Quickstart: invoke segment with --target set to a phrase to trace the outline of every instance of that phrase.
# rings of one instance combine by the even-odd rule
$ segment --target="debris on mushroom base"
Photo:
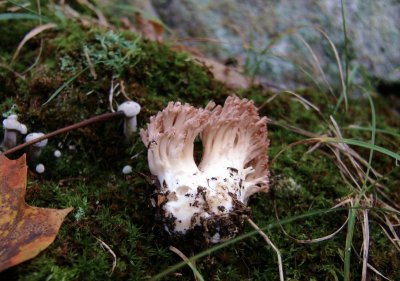
[[[205,109],[198,109],[187,104],[183,105],[178,102],[169,104],[164,110],[151,118],[146,130],[141,130],[142,140],[148,149],[148,160],[151,173],[156,176],[158,181],[155,201],[163,216],[164,228],[169,235],[185,235],[200,231],[202,238],[207,242],[216,243],[223,239],[231,237],[241,231],[245,217],[249,214],[249,210],[246,206],[248,200],[251,195],[258,192],[267,192],[269,175],[267,153],[268,146],[266,124],[266,118],[260,118],[253,102],[235,97],[228,97],[223,108],[210,102]],[[197,165],[194,160],[194,141],[199,134],[203,147],[201,163]]]

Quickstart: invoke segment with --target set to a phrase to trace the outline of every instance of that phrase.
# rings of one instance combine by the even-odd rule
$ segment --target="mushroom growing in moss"
[[[150,171],[157,179],[156,205],[161,211],[164,223],[164,228],[169,234],[174,235],[200,234],[200,239],[206,238],[206,242],[217,243],[222,239],[232,237],[242,229],[244,220],[250,212],[246,205],[250,196],[256,192],[268,192],[268,180],[269,176],[267,154],[268,143],[267,139],[266,118],[260,118],[253,102],[235,97],[228,97],[223,108],[210,102],[205,109],[198,109],[187,104],[171,103],[161,112],[151,118],[146,131],[141,129],[141,136],[144,143],[148,148],[148,160]],[[197,165],[194,159],[194,141],[198,135],[201,139],[203,148],[201,163]]]
[[[42,152],[42,149],[47,145],[48,141],[49,140],[45,139],[41,141],[33,144],[29,147],[28,155],[28,159],[31,161],[35,161],[38,159]],[[25,138],[25,142],[28,142],[38,138],[44,136],[44,133],[40,132],[35,132],[28,134]]]
[[[127,101],[118,106],[118,111],[120,111],[124,112],[125,116],[124,125],[124,134],[127,139],[132,136],[133,133],[137,131],[137,120],[136,116],[140,113],[141,108],[139,104],[133,101]]]
[[[9,149],[15,147],[17,144],[19,134],[20,135],[26,134],[27,132],[27,127],[23,124],[18,121],[18,116],[13,114],[9,116],[5,119],[3,121],[4,134],[3,141],[1,145],[4,149]]]

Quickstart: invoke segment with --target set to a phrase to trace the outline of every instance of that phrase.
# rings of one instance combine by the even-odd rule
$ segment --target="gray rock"
[[[202,0],[150,0],[153,8],[163,22],[175,31],[175,36],[184,40],[185,44],[197,47],[207,55],[223,60],[235,57],[245,68],[247,73],[256,75],[266,82],[271,82],[286,87],[296,85],[316,84],[326,90],[331,84],[339,88],[341,81],[335,56],[329,40],[336,46],[344,71],[345,57],[344,38],[340,0],[249,0],[245,1],[235,0],[222,0],[218,1]],[[349,72],[354,83],[362,81],[363,68],[372,77],[392,82],[400,79],[400,0],[344,0],[348,40]],[[324,36],[316,27],[324,31],[329,39]]]

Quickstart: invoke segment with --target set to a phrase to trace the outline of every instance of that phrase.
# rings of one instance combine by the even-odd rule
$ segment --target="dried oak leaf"
[[[73,208],[67,208],[62,210],[45,208],[31,207],[25,203],[27,168],[25,155],[16,160],[9,160],[4,155],[0,155],[0,272],[8,268],[34,257],[41,251],[48,247],[54,240],[65,217]]]
[[[242,74],[237,67],[228,66],[216,60],[200,56],[193,55],[192,57],[199,62],[208,68],[214,76],[215,79],[226,84],[229,87],[237,89],[245,89],[257,83],[253,79]]]

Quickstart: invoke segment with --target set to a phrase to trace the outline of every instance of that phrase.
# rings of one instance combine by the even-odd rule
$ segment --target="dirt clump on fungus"
[[[221,242],[242,233],[246,219],[250,216],[250,208],[245,205],[237,199],[235,194],[229,193],[233,200],[234,206],[230,212],[223,214],[216,214],[210,211],[207,207],[207,194],[204,187],[198,186],[196,196],[204,200],[195,200],[194,203],[197,208],[201,203],[205,211],[210,212],[210,218],[201,217],[199,213],[194,213],[191,218],[191,228],[184,233],[183,232],[169,231],[174,229],[178,218],[171,214],[166,212],[163,207],[169,200],[173,200],[169,191],[163,192],[157,179],[155,179],[156,192],[152,193],[151,206],[155,211],[156,222],[158,231],[162,234],[163,238],[171,243],[180,245],[180,248],[190,250],[196,249],[200,250],[208,247],[213,244],[212,240],[215,235],[219,236]],[[217,206],[222,211],[224,212],[225,206]]]

